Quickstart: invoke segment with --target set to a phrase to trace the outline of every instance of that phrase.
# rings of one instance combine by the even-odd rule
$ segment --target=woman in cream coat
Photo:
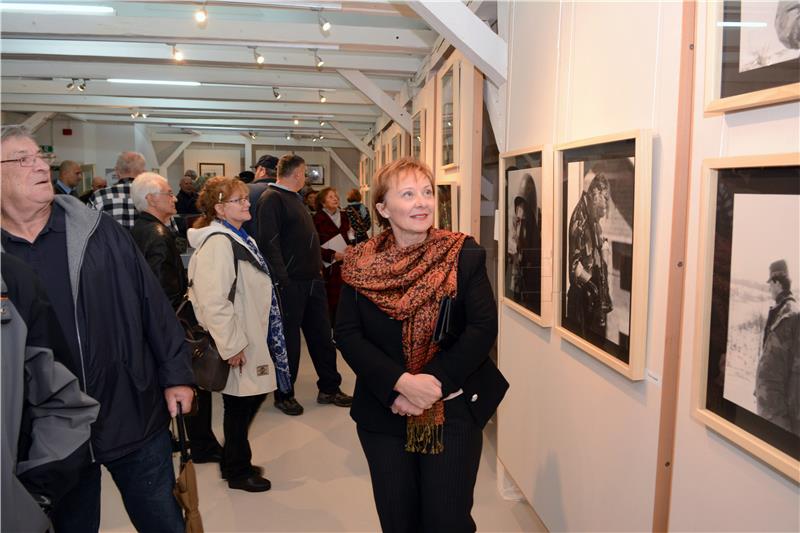
[[[270,490],[270,481],[262,476],[262,469],[252,465],[248,429],[266,395],[277,388],[275,367],[267,345],[269,321],[273,287],[263,259],[254,241],[240,228],[243,222],[250,219],[248,190],[244,183],[232,178],[216,177],[207,181],[198,201],[203,216],[188,233],[189,244],[195,249],[188,267],[190,283],[189,294],[197,320],[212,335],[221,356],[231,367],[227,383],[223,390],[225,443],[221,471],[230,488],[256,492]],[[228,299],[235,281],[234,299]],[[234,265],[235,259],[238,263],[238,275]]]

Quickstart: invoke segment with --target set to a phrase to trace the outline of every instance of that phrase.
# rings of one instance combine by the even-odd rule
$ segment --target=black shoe
[[[267,479],[259,475],[250,474],[249,476],[228,480],[228,488],[242,490],[249,492],[264,492],[270,490],[271,486],[271,482]]]
[[[256,465],[250,465],[248,476],[256,476],[263,477],[264,471],[264,467]],[[227,481],[229,479],[221,469],[221,475],[222,479]]]
[[[222,449],[221,447],[217,450],[213,450],[210,452],[196,452],[192,453],[192,459],[195,464],[214,463],[220,463],[222,460]]]
[[[344,393],[340,390],[335,391],[337,392],[331,393],[318,392],[317,403],[322,404],[332,404],[341,407],[350,407],[352,404],[352,397]]]
[[[298,403],[294,397],[289,397],[282,400],[275,402],[275,407],[282,411],[285,415],[294,416],[302,415],[305,409]]]

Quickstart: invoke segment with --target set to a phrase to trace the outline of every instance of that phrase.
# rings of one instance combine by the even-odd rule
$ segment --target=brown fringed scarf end
[[[410,452],[426,454],[440,454],[443,450],[443,424],[415,424],[409,419],[407,430],[407,439],[405,451]]]

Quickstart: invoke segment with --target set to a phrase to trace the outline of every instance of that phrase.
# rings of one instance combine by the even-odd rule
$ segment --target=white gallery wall
[[[696,49],[691,188],[685,303],[683,311],[683,333],[681,352],[680,377],[670,523],[670,529],[677,531],[800,531],[800,487],[709,429],[691,417],[692,377],[694,358],[693,342],[698,332],[695,327],[697,300],[692,296],[702,291],[697,285],[699,232],[690,229],[699,227],[701,186],[701,165],[705,158],[797,152],[800,145],[800,104],[794,103],[743,111],[720,116],[703,117],[704,76],[706,61],[706,8],[699,4],[697,14]]]
[[[500,409],[498,428],[498,457],[550,531],[643,531],[652,529],[666,306],[667,269],[665,263],[670,241],[681,18],[680,2],[598,3],[514,2],[511,8],[506,144],[509,151],[640,129],[653,131],[652,205],[646,380],[632,382],[560,338],[554,329],[540,327],[505,306],[500,307],[499,364],[512,386]]]

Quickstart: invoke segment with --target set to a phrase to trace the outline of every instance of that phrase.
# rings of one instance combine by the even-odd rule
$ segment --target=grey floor
[[[304,351],[297,388],[297,398],[305,408],[305,415],[290,418],[273,408],[270,396],[256,418],[250,432],[254,463],[265,467],[265,476],[272,481],[272,489],[265,493],[249,493],[229,489],[220,478],[217,464],[196,465],[200,495],[200,507],[206,532],[243,532],[247,531],[294,532],[368,532],[380,530],[372,497],[368,469],[355,432],[355,427],[346,409],[316,404],[315,374],[308,356]],[[475,494],[473,513],[479,532],[538,532],[547,530],[527,503],[502,500],[497,489],[494,429],[492,423],[488,426]],[[111,477],[103,469],[103,486],[101,532],[127,532],[133,530]],[[218,438],[222,439],[220,395],[214,395],[214,427]],[[354,377],[341,358],[339,366],[344,378],[343,389],[352,392]]]

